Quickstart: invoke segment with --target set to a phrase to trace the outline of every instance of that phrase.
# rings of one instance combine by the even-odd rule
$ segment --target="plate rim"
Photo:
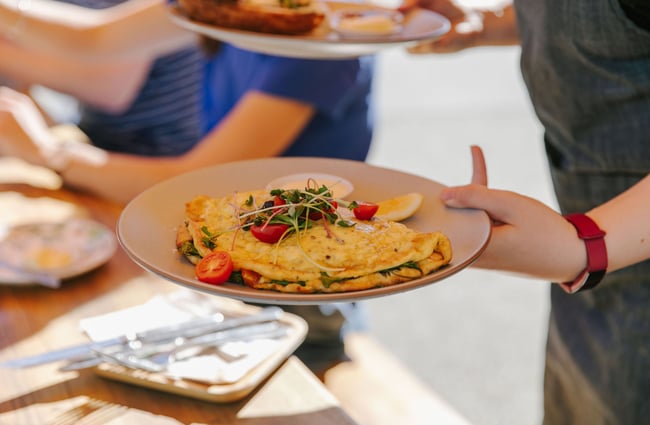
[[[192,279],[178,280],[172,272],[167,271],[162,267],[149,264],[137,255],[129,245],[125,233],[125,223],[131,210],[146,196],[184,179],[190,179],[194,176],[210,172],[210,170],[228,167],[242,167],[262,164],[268,161],[274,162],[304,160],[324,163],[356,164],[356,166],[367,167],[383,172],[400,174],[406,177],[421,179],[435,186],[444,187],[444,185],[425,177],[398,170],[354,160],[308,157],[275,157],[231,162],[202,168],[181,174],[154,185],[137,196],[123,208],[117,223],[116,230],[117,240],[129,258],[142,268],[162,278],[185,287],[203,292],[237,299],[247,302],[284,305],[309,304],[318,304],[357,301],[401,293],[427,286],[452,276],[472,264],[486,249],[491,236],[491,228],[490,219],[484,210],[447,208],[450,213],[463,211],[476,215],[476,220],[482,220],[483,237],[480,243],[468,257],[461,259],[451,267],[447,266],[421,278],[393,285],[348,292],[299,294],[253,289],[229,282],[223,285],[211,285]],[[170,252],[174,241],[170,240]],[[180,255],[174,248],[174,255]],[[192,195],[188,194],[188,201]]]
[[[267,54],[309,58],[342,58],[366,55],[376,53],[385,48],[405,46],[428,40],[436,39],[447,33],[451,28],[451,22],[441,14],[430,10],[419,8],[410,9],[406,12],[405,19],[418,14],[422,14],[438,22],[437,27],[418,37],[404,37],[399,34],[381,35],[373,37],[346,37],[340,34],[333,28],[329,28],[325,34],[317,36],[313,34],[295,35],[270,34],[224,27],[194,20],[184,15],[177,4],[169,4],[168,9],[168,15],[173,22],[186,29],[213,38],[217,38],[233,45]],[[295,52],[285,51],[274,53],[266,53],[265,49],[259,48],[255,49],[251,47],[251,43],[268,48],[277,48],[281,47],[299,49]],[[335,52],[330,49],[338,47],[345,48],[345,51]],[[359,3],[348,3],[353,6]]]

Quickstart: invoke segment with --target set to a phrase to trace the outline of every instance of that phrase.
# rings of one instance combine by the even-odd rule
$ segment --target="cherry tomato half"
[[[195,272],[198,279],[203,282],[213,284],[221,284],[227,281],[233,269],[233,264],[232,259],[229,253],[225,251],[214,251],[202,258],[197,264],[195,268]]]
[[[376,213],[379,207],[379,204],[370,203],[358,202],[358,206],[352,210],[356,218],[360,220],[370,220]]]
[[[262,242],[268,243],[270,244],[278,242],[283,235],[289,227],[289,225],[280,223],[276,224],[265,224],[259,225],[255,225],[251,226],[250,230],[252,235],[256,238]]]

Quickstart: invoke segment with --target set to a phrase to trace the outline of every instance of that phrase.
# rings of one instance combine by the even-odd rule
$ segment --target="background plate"
[[[446,208],[437,197],[443,185],[421,177],[356,161],[316,158],[269,158],[237,162],[202,169],[178,176],[154,186],[133,199],[124,209],[118,222],[117,231],[118,239],[129,256],[142,267],[173,282],[201,291],[251,302],[275,304],[311,304],[350,301],[393,294],[427,285],[453,275],[469,265],[482,253],[489,239],[491,228],[489,218],[484,211]],[[215,286],[200,282],[195,278],[194,267],[175,250],[176,227],[183,221],[185,203],[199,195],[220,197],[236,191],[263,189],[269,181],[288,174],[309,172],[333,174],[348,179],[354,186],[353,193],[346,198],[353,200],[378,201],[411,192],[420,192],[425,196],[420,211],[403,223],[419,231],[442,231],[450,238],[454,257],[449,265],[422,278],[391,286],[347,293],[319,294],[291,294],[255,289],[232,283]]]
[[[219,27],[194,21],[183,15],[176,6],[170,6],[169,10],[171,18],[175,23],[188,30],[229,43],[240,48],[272,55],[301,58],[322,59],[336,59],[356,57],[374,54],[386,49],[394,47],[407,47],[425,40],[432,40],[441,36],[448,32],[450,28],[450,22],[441,15],[431,11],[420,9],[413,9],[406,13],[402,25],[404,29],[398,34],[359,38],[346,38],[330,28],[327,23],[307,35],[281,35],[267,34]],[[372,8],[372,5],[361,5],[357,3],[327,3],[348,7],[357,7]]]
[[[46,273],[60,279],[68,279],[90,271],[106,263],[113,255],[117,247],[117,243],[113,231],[97,221],[84,218],[72,218],[61,222],[54,222],[32,223],[19,225],[8,228],[7,234],[0,236],[0,284],[15,285],[35,285],[33,280],[14,270],[13,266],[19,269],[24,267],[29,272]],[[58,252],[62,252],[69,256],[72,262],[68,265],[56,268],[38,268],[30,263],[30,253],[39,250],[51,250]]]

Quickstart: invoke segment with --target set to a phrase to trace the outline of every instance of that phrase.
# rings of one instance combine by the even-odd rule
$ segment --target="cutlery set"
[[[159,344],[148,344],[139,349],[119,349],[115,351],[104,349],[99,349],[93,352],[97,355],[93,360],[98,364],[104,361],[151,372],[164,372],[171,363],[187,359],[202,352],[207,349],[213,349],[226,342],[243,341],[260,338],[276,338],[284,336],[288,331],[288,327],[278,322],[268,322],[260,324],[243,326],[187,339],[181,337],[173,341],[163,342]],[[61,370],[74,370],[88,367],[90,359],[83,359],[66,364]]]
[[[63,371],[78,370],[95,366],[106,362],[151,372],[164,372],[169,364],[189,358],[208,349],[217,350],[219,346],[227,342],[246,341],[261,338],[277,338],[287,335],[291,328],[279,320],[284,311],[278,307],[267,307],[253,314],[227,318],[220,313],[150,330],[100,341],[77,345],[32,356],[1,362],[0,367],[11,368],[25,368],[58,361],[68,361],[59,369]]]

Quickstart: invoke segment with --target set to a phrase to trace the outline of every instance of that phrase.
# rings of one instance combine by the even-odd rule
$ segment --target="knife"
[[[281,308],[273,306],[265,308],[254,314],[236,317],[223,320],[222,314],[195,319],[177,324],[159,327],[136,333],[123,335],[105,340],[76,345],[35,355],[7,361],[0,363],[0,367],[9,368],[26,368],[63,360],[69,360],[96,357],[96,352],[111,346],[128,345],[136,348],[142,344],[157,343],[172,340],[178,337],[194,337],[208,333],[260,322],[278,320],[283,312]]]
[[[234,341],[244,341],[262,338],[278,338],[286,335],[289,331],[289,326],[276,322],[266,322],[268,323],[255,324],[223,330],[210,334],[200,336],[170,347],[168,343],[161,345],[155,345],[148,347],[144,350],[110,352],[106,350],[96,352],[98,362],[82,361],[73,361],[60,368],[61,371],[69,371],[87,368],[106,362],[118,364],[132,368],[145,370],[149,372],[163,372],[171,362],[182,360],[192,355],[181,355],[185,351],[190,351],[194,349],[202,349]]]

